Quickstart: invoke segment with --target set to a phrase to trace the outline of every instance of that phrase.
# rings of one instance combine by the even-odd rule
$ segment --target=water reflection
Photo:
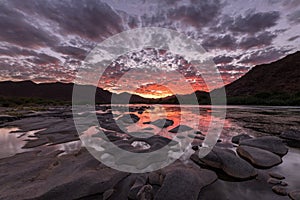
[[[11,134],[12,131],[16,131],[20,129],[17,128],[0,128],[0,158],[3,158],[11,156],[24,151],[22,148],[25,144],[26,142],[18,138],[18,135]]]

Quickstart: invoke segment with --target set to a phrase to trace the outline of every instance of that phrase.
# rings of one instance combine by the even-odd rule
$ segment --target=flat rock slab
[[[231,143],[239,144],[240,142],[240,141],[248,139],[252,139],[252,137],[246,134],[242,134],[234,136],[233,136],[231,141],[233,142]]]
[[[238,147],[237,148],[237,153],[243,158],[248,161],[253,165],[256,167],[263,168],[270,168],[277,165],[281,163],[282,161],[281,157],[273,153],[266,150],[261,149],[249,146],[240,146]]]
[[[185,125],[180,125],[178,126],[177,126],[174,128],[170,130],[169,131],[169,132],[174,133],[184,132],[189,131],[194,129],[190,127]]]
[[[257,174],[256,170],[249,163],[242,159],[236,156],[236,155],[233,151],[220,148],[216,147],[214,147],[214,148],[207,156],[203,158],[199,158],[198,155],[198,151],[195,152],[191,157],[192,160],[197,164],[201,165],[205,165],[213,168],[220,169],[224,172],[231,177],[238,179],[249,179],[255,177]]]
[[[284,144],[281,139],[278,138],[274,136],[262,136],[264,137],[260,137],[251,139],[244,140],[240,142],[240,145],[250,146],[266,150],[281,156],[287,155],[288,149]]]
[[[160,128],[166,128],[173,125],[174,123],[174,121],[169,119],[159,119],[157,120],[156,120],[152,122],[144,122],[144,124],[151,124],[156,126]]]
[[[300,190],[296,190],[294,191],[293,191],[289,193],[289,197],[293,200],[300,200]]]
[[[284,131],[284,132],[280,134],[280,137],[284,139],[284,141],[287,145],[291,147],[300,148],[300,131],[294,130],[287,130],[289,131]]]
[[[28,152],[16,155],[12,157],[3,159],[0,160],[0,186],[0,199],[12,199],[16,200],[23,199],[77,199],[96,194],[100,194],[114,187],[119,181],[128,176],[128,173],[120,172],[107,167],[102,164],[88,153],[84,148],[78,154],[56,157],[61,151],[54,152],[46,155],[39,155],[38,152]]]

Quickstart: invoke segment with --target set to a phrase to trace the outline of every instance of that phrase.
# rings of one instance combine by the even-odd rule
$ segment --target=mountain
[[[23,100],[24,101],[30,101],[28,100],[36,102],[39,98],[38,102],[41,104],[50,102],[54,101],[67,102],[71,102],[74,84],[72,83],[62,83],[58,82],[54,83],[45,83],[37,84],[31,81],[23,81],[17,82],[9,81],[0,82],[0,103],[5,101],[5,104],[10,104],[10,100],[15,102],[12,104],[24,104]],[[185,100],[185,102],[189,103],[189,99],[193,98],[191,94],[185,95],[174,95],[163,98],[155,99],[144,98],[138,95],[134,95],[125,92],[118,94],[114,94],[106,90],[89,85],[77,85],[80,89],[80,90],[91,93],[96,89],[95,97],[96,103],[102,103],[110,104],[112,95],[115,95],[114,103],[123,103],[130,98],[130,103],[158,104],[178,104],[177,97]],[[209,93],[200,91],[196,91],[195,93],[200,102],[204,104],[209,104]],[[82,93],[81,98],[84,99],[86,93]]]
[[[37,84],[31,81],[23,81],[17,82],[9,81],[0,82],[0,96],[8,98],[38,98],[47,100],[64,101],[71,102],[72,100],[73,86],[75,85],[72,83],[62,83],[58,82],[54,83],[45,83]],[[95,98],[97,103],[110,103],[112,93],[106,90],[99,88],[95,88],[95,86],[87,85],[78,85],[79,89],[83,91],[92,91],[96,90]],[[132,95],[130,99],[131,103],[135,103],[140,102],[145,103],[149,101],[149,99],[146,99],[137,95]],[[124,99],[128,98],[130,94],[126,93],[116,94],[117,103],[120,102]]]
[[[239,79],[225,86],[226,93],[228,97],[237,96],[248,96],[261,94],[266,93],[296,93],[300,92],[300,51],[289,55],[277,61],[268,64],[264,64],[253,67],[251,70]]]

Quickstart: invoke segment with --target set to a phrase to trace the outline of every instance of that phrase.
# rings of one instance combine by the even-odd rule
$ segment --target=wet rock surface
[[[196,163],[200,165],[206,165],[213,168],[220,169],[225,173],[231,177],[238,179],[245,179],[254,178],[257,174],[256,170],[247,162],[244,160],[236,156],[234,152],[230,152],[230,150],[226,150],[216,147],[214,147],[212,151],[206,156],[203,158],[199,158],[198,155],[198,151],[197,151],[192,155],[191,159]]]
[[[280,138],[283,138],[285,143],[289,146],[291,147],[300,148],[300,131],[294,130],[287,130],[289,131],[284,131],[284,132],[280,134]]]
[[[293,191],[288,194],[291,199],[294,200],[300,200],[300,190],[296,190],[294,191]]]
[[[281,158],[277,155],[266,150],[253,147],[249,146],[239,146],[237,149],[237,153],[243,158],[249,161],[250,161],[251,164],[257,167],[264,168],[270,168],[281,163],[282,162]]]
[[[282,156],[286,155],[288,151],[288,148],[283,144],[282,140],[277,137],[273,136],[264,136],[262,137],[254,138],[241,141],[240,143],[241,147],[242,145],[254,147],[266,150],[276,154]]]
[[[45,147],[79,140],[76,129],[72,120],[72,113],[67,109],[58,111],[31,113],[14,120],[5,122],[5,126],[19,127],[21,129],[10,134],[19,134],[23,132],[38,130],[27,141],[24,147],[33,151],[15,155],[9,158],[0,159],[0,185],[4,185],[0,189],[0,199],[107,199],[111,200],[134,199],[207,199],[211,200],[223,197],[229,199],[239,198],[245,200],[247,191],[262,191],[261,196],[256,196],[256,199],[263,199],[265,194],[270,197],[265,199],[299,199],[299,191],[290,189],[289,179],[283,181],[285,175],[264,172],[265,179],[260,178],[260,168],[269,168],[276,164],[279,158],[287,153],[287,149],[282,142],[291,141],[296,142],[297,138],[292,134],[281,136],[282,140],[277,137],[256,137],[243,134],[237,136],[231,141],[239,145],[233,146],[230,140],[222,139],[216,148],[204,158],[199,158],[196,153],[203,141],[204,135],[191,134],[187,136],[195,139],[193,149],[197,151],[191,156],[191,160],[177,161],[169,166],[151,173],[135,174],[120,172],[107,167],[95,159],[83,148],[77,153],[63,155],[61,151],[45,153],[34,151],[38,147]],[[151,134],[156,126],[171,129],[175,133],[182,131],[192,131],[192,127],[172,125],[168,126],[160,122],[156,125],[151,122],[152,127],[147,127],[141,132],[136,132],[133,136],[126,133],[117,126],[115,118],[126,128],[127,124],[140,122],[139,114],[143,113],[146,108],[136,108],[129,110],[134,113],[113,115],[109,108],[103,108],[103,113],[97,113],[95,124],[99,121],[108,140],[119,147],[132,152],[150,152],[161,148],[168,144],[176,147],[177,143],[165,137]],[[91,113],[81,113],[78,117],[90,119]],[[231,178],[232,182],[224,181],[222,173]],[[128,162],[127,157],[116,161],[122,164]],[[230,190],[230,195],[226,193],[231,184],[231,188],[237,188],[237,182],[241,188]],[[140,133],[145,133],[148,138],[139,138]],[[147,164],[143,163],[138,166],[143,169]],[[262,125],[259,130],[268,131]],[[148,149],[142,149],[146,144],[150,145]],[[238,155],[233,151],[237,148]],[[242,193],[242,188],[248,189]],[[96,133],[93,137],[99,137]],[[289,197],[280,195],[287,195],[289,192]]]

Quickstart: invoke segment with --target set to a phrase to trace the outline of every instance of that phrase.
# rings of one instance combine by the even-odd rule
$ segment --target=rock
[[[16,120],[18,120],[20,118],[18,117],[7,115],[0,115],[0,124],[6,122],[10,122]]]
[[[269,175],[274,178],[281,180],[285,179],[285,177],[277,173],[273,172],[269,172]]]
[[[147,185],[143,186],[140,190],[137,195],[137,199],[140,200],[152,200],[153,198],[153,189],[151,185]]]
[[[122,122],[129,123],[135,123],[139,121],[140,119],[137,115],[133,114],[126,114],[124,115],[117,120],[121,120]]]
[[[129,194],[128,192],[128,197],[132,199],[137,199],[138,192],[140,191],[142,187],[146,184],[147,180],[147,178],[145,174],[142,174],[136,178],[135,182],[130,189]]]
[[[300,148],[300,131],[294,130],[289,130],[287,131],[286,131],[280,134],[280,137],[284,139],[284,141],[288,146],[296,148]]]
[[[272,191],[277,194],[279,195],[286,196],[287,194],[286,188],[281,186],[276,185],[272,187]]]
[[[174,121],[169,119],[159,119],[157,120],[156,120],[152,122],[144,122],[144,124],[151,124],[156,126],[160,128],[166,128],[173,125],[174,123]]]
[[[195,152],[191,157],[191,158],[195,163],[200,165],[200,166],[204,164],[205,165],[216,169],[220,169],[225,173],[230,176],[234,178],[241,179],[247,179],[255,177],[257,174],[256,170],[247,162],[244,160],[236,156],[234,152],[230,150],[225,150],[218,147],[214,147],[212,151],[206,156],[203,158],[199,158],[198,155],[198,151]]]
[[[199,150],[199,146],[192,146],[192,149],[195,151]]]
[[[126,177],[129,173],[120,172],[105,166],[97,160],[86,150],[82,149],[78,154],[57,156],[61,151],[51,153],[44,155],[39,155],[38,152],[28,152],[16,155],[12,157],[3,159],[0,160],[0,185],[5,187],[0,187],[0,199],[63,199],[79,199],[94,194],[100,194],[114,187],[119,182]],[[62,180],[62,175],[65,177]]]
[[[293,200],[300,200],[300,190],[296,190],[294,191],[293,191],[289,193],[289,197]]]
[[[103,200],[107,200],[111,197],[114,192],[114,189],[110,189],[106,191],[103,193]]]
[[[288,186],[288,183],[284,181],[281,181],[280,185],[283,186]]]
[[[260,168],[270,168],[279,164],[282,162],[281,158],[277,155],[266,150],[261,149],[249,146],[240,146],[238,147],[237,148],[237,153],[243,158],[248,161],[253,165]]]
[[[231,141],[233,142],[231,143],[239,144],[240,141],[248,139],[252,139],[252,137],[246,134],[239,134],[241,135],[233,136]]]
[[[199,168],[196,168],[192,166],[187,166],[182,164],[178,166],[176,163],[169,166],[164,169],[166,173],[164,181],[161,187],[158,191],[154,199],[157,200],[184,200],[197,199],[200,191],[202,188],[214,182],[217,178],[216,174],[212,171],[207,170]]]
[[[277,179],[271,178],[269,178],[267,182],[270,184],[275,185],[281,184],[281,181]]]
[[[183,132],[193,130],[191,127],[184,125],[180,125],[178,126],[177,126],[174,128],[170,130],[169,131],[169,132],[174,133]]]
[[[160,173],[156,172],[150,172],[148,176],[148,180],[151,185],[161,185],[163,181],[163,177]]]
[[[240,142],[240,145],[250,146],[266,150],[274,153],[278,155],[283,156],[288,153],[288,148],[283,144],[282,140],[274,136],[264,136],[262,137],[244,140]]]

